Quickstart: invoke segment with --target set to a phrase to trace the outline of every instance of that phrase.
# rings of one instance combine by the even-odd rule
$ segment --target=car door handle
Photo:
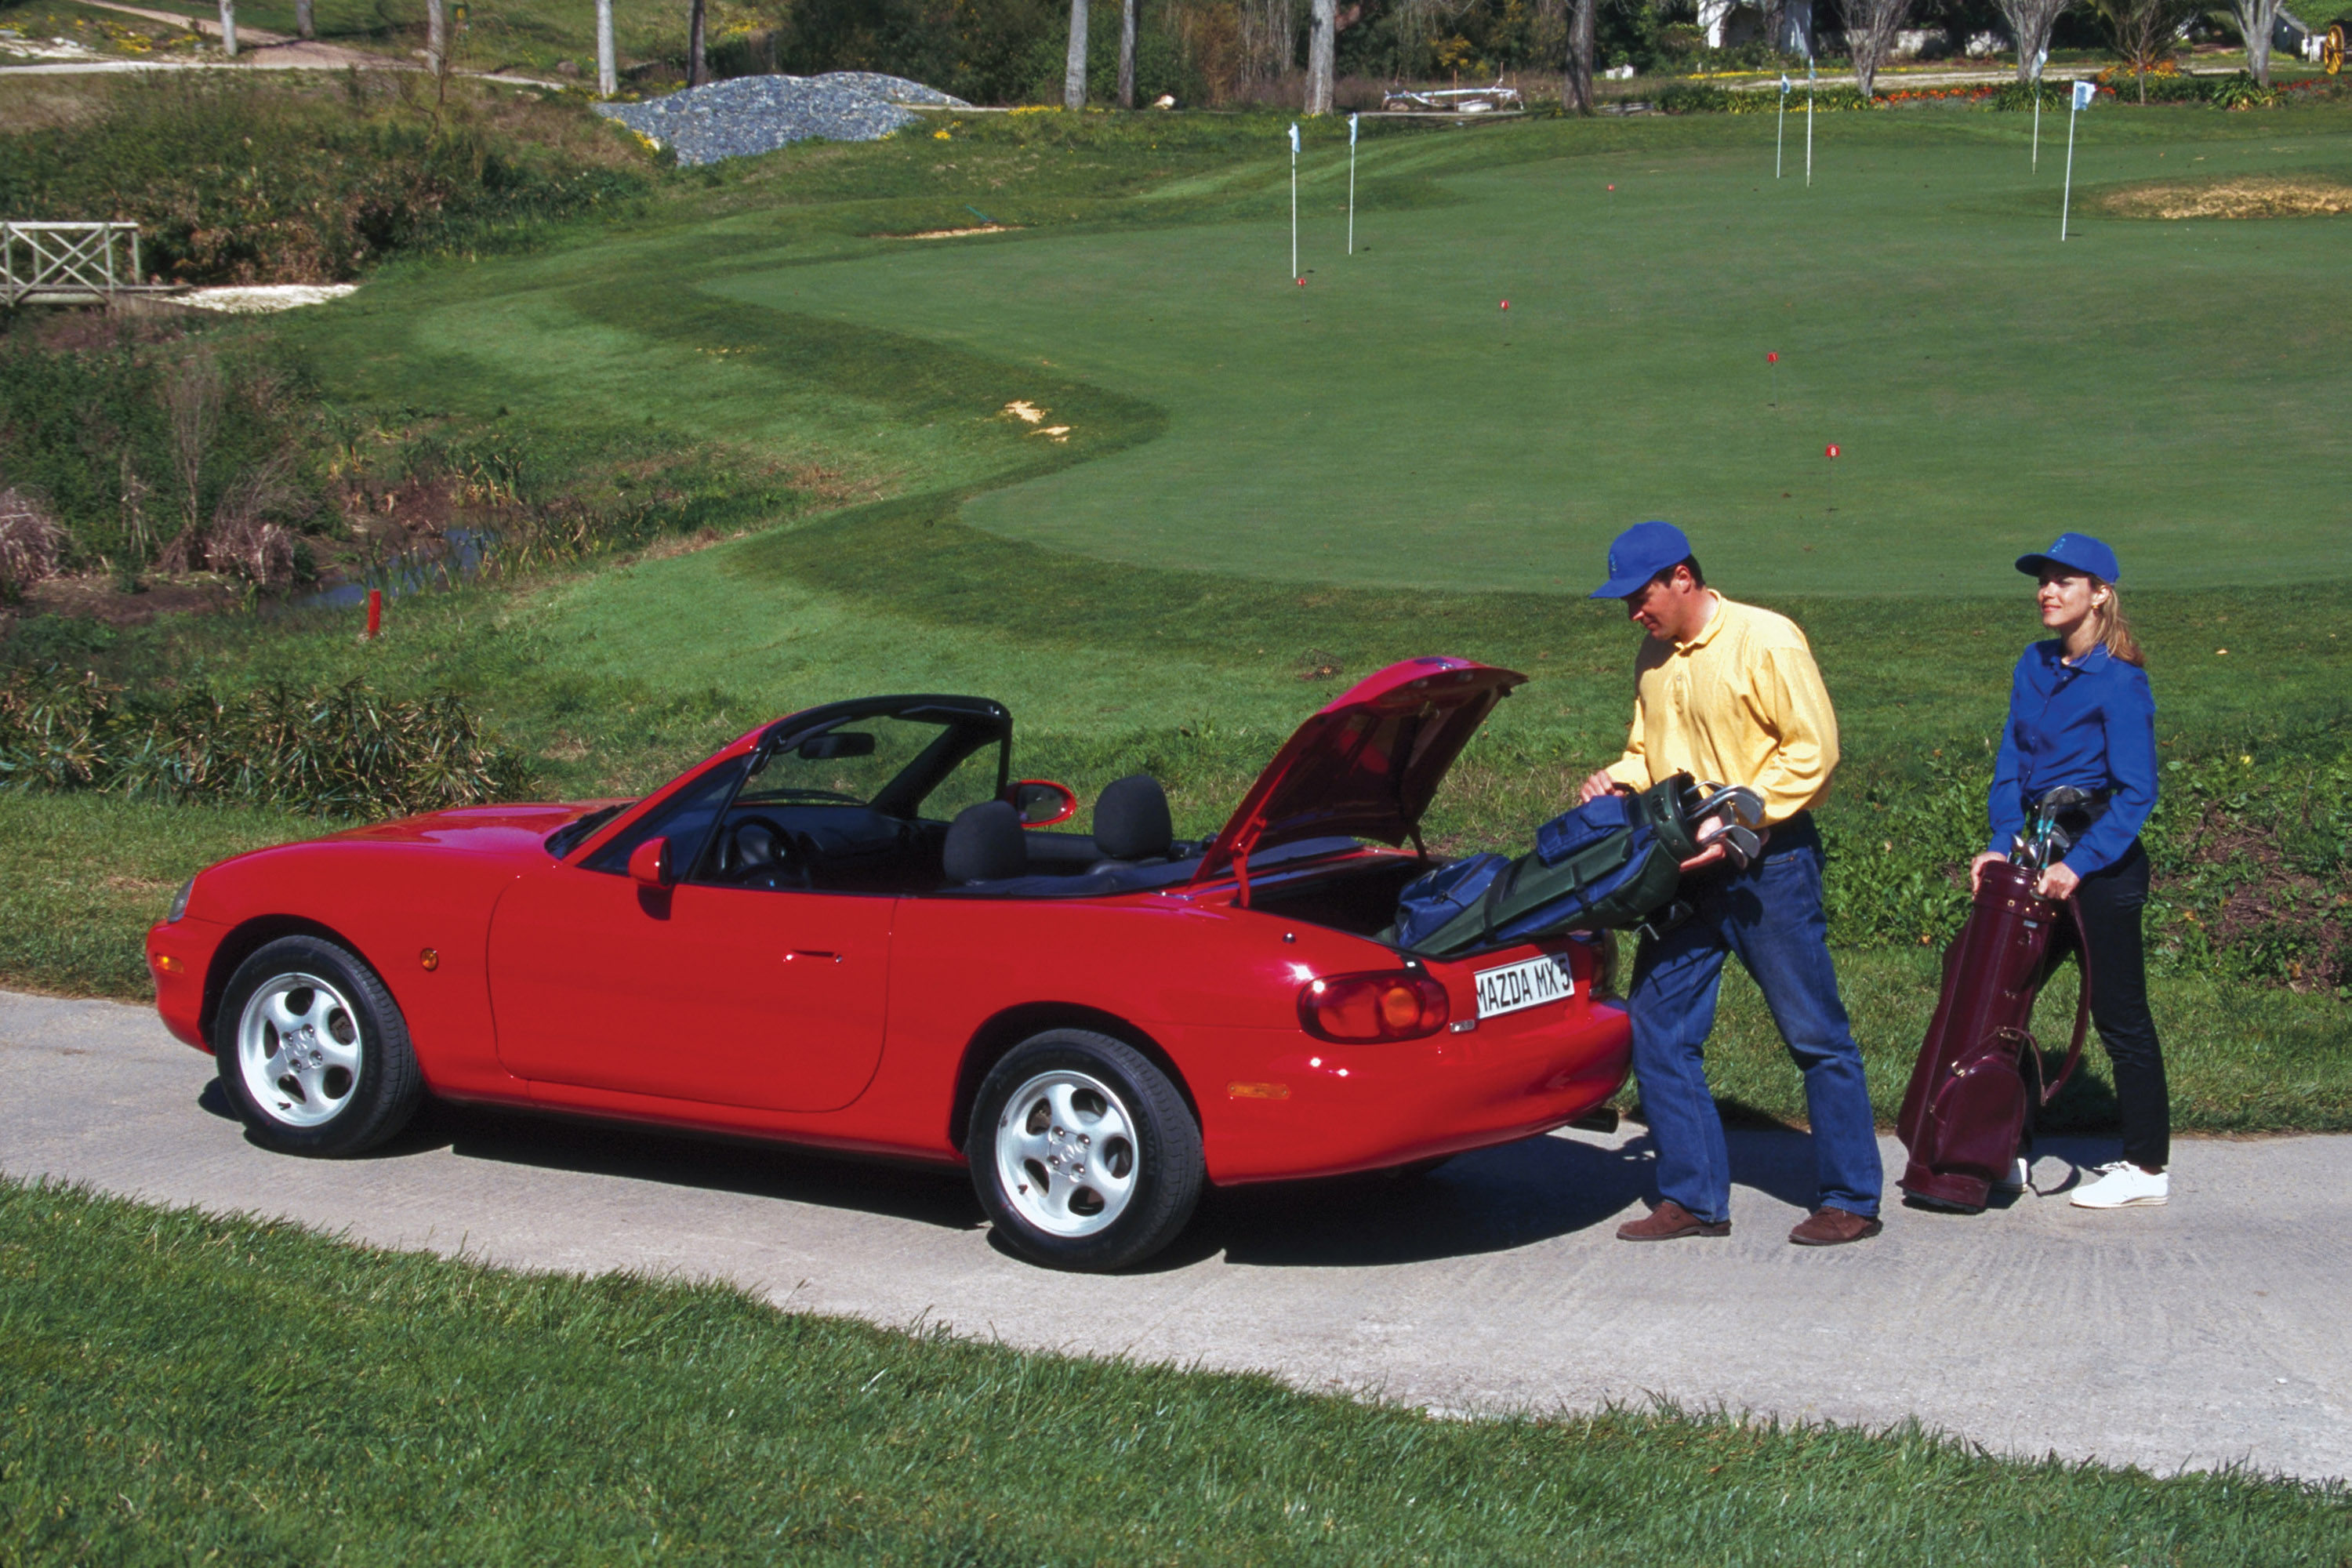
[[[835,963],[843,962],[845,954],[833,951],[795,949],[789,952],[784,955],[784,961],[789,963],[803,959],[829,961]]]

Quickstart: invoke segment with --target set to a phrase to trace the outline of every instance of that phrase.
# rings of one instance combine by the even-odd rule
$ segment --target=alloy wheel
[[[1025,1220],[1051,1235],[1070,1237],[1089,1236],[1110,1226],[1126,1209],[1136,1190],[1139,1159],[1134,1117],[1118,1095],[1099,1079],[1066,1068],[1039,1074],[1022,1084],[1007,1100],[997,1124],[994,1144],[998,1180],[1003,1195]]]
[[[255,992],[244,1008],[236,1034],[237,1064],[247,1090],[254,1103],[274,1120],[291,1128],[314,1128],[331,1121],[347,1106],[357,1086],[363,1056],[357,1011],[339,990],[316,975],[296,973],[276,976]]]

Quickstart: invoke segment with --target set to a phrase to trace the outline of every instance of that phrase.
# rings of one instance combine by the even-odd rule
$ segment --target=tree
[[[1331,112],[1335,64],[1336,0],[1311,0],[1308,57],[1305,110],[1308,115],[1323,115]]]
[[[1897,36],[1909,16],[1912,0],[1839,0],[1847,50],[1855,69],[1860,90],[1866,99],[1873,94],[1875,74],[1890,56]]]
[[[1123,0],[1118,86],[1118,99],[1121,109],[1131,110],[1135,107],[1135,72],[1137,26],[1137,0]]]
[[[1596,0],[1571,0],[1563,97],[1575,113],[1587,116],[1594,111],[1593,77]]]
[[[296,0],[295,11],[298,37],[306,39],[314,39],[316,36],[313,0]]]
[[[2263,87],[2269,87],[2271,72],[2270,56],[2280,5],[2279,0],[2232,0],[2232,9],[2246,47],[2248,69]]]
[[[2072,5],[2074,0],[1998,0],[2000,12],[2009,26],[2018,52],[2017,79],[2021,84],[2034,80],[2034,61],[2046,50],[2055,20]]]
[[[1074,111],[1083,109],[1087,100],[1088,0],[1072,0],[1070,26],[1066,65],[1064,103],[1066,110]]]
[[[688,79],[688,88],[698,87],[709,80],[706,42],[706,0],[690,0]]]
[[[2146,75],[2174,58],[2179,27],[2200,9],[2195,0],[2092,0],[2124,61],[2137,77],[2139,102],[2146,104]]]

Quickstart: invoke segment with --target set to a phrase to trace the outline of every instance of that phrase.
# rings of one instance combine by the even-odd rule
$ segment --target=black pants
[[[2169,1124],[2168,1092],[2160,1046],[2147,1000],[2142,913],[2149,888],[2149,866],[2142,845],[2137,840],[2113,866],[2083,879],[2075,895],[2087,941],[2093,1020],[2113,1065],[2126,1159],[2144,1168],[2163,1169],[2168,1163]]]

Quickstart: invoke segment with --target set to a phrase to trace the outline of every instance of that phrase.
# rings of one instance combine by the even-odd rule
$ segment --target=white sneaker
[[[2012,1194],[2021,1194],[2031,1190],[2031,1163],[2025,1157],[2020,1156],[2013,1161],[2011,1170],[2004,1177],[1995,1179],[1990,1185],[1993,1192]]]
[[[2168,1202],[2168,1173],[2148,1173],[2127,1162],[2120,1161],[2096,1167],[2093,1173],[2099,1179],[2076,1188],[2070,1200],[2074,1206],[2095,1209],[2162,1205]]]

